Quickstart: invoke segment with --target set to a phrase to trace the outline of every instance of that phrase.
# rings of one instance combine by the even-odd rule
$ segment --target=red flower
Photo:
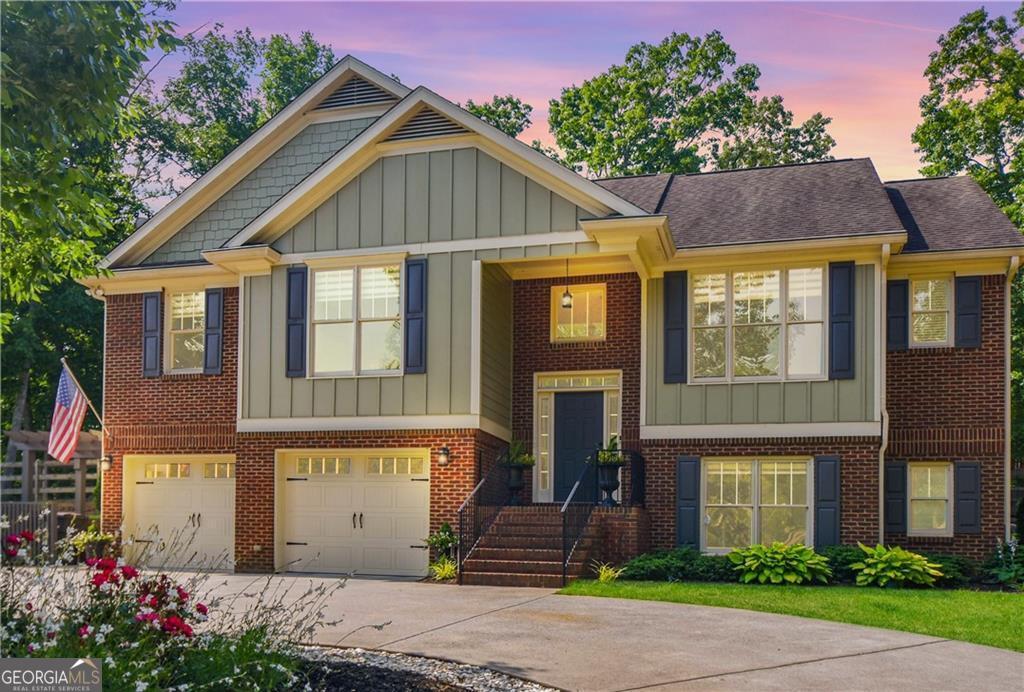
[[[81,638],[85,638],[89,636],[90,632],[90,627],[87,622],[79,628],[78,633]]]
[[[11,534],[5,537],[6,542],[11,544],[20,545],[22,539],[19,535]]]
[[[25,608],[27,611],[31,611],[33,610],[33,606],[31,602],[26,602]]]
[[[121,573],[124,578],[129,580],[138,577],[140,573],[137,569],[131,566],[127,565],[121,568]]]
[[[93,575],[91,582],[94,587],[99,587],[108,582],[109,573],[104,572],[100,572]]]
[[[181,634],[186,637],[191,637],[193,634],[193,630],[180,616],[174,615],[170,615],[162,620],[162,630],[171,634]]]
[[[20,535],[23,539],[30,542],[35,540],[35,534],[30,530],[23,530]]]
[[[3,552],[6,556],[11,558],[16,557],[18,553],[18,549],[14,548],[5,548]]]
[[[208,615],[208,609],[206,605],[202,603],[196,603],[196,611],[203,615]]]
[[[99,559],[94,557],[90,557],[85,560],[85,564],[89,567],[93,567],[94,566],[98,563]]]
[[[57,634],[57,632],[55,631],[51,631],[47,633],[47,639],[51,640],[55,638]]]
[[[113,559],[108,557],[104,557],[97,561],[96,565],[98,569],[105,571],[109,571],[114,570],[117,566],[117,562]]]
[[[182,602],[189,600],[189,594],[185,591],[183,587],[179,586],[175,586],[178,597]]]
[[[154,621],[158,618],[158,614],[156,612],[144,613],[136,613],[135,620],[138,622],[150,622]]]

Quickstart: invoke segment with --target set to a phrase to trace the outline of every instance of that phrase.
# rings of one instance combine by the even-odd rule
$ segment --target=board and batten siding
[[[512,366],[514,329],[513,320],[513,288],[511,279],[501,267],[493,264],[484,264],[482,268],[481,285],[481,364],[480,411],[483,416],[511,430]]]
[[[874,266],[856,265],[856,313],[855,317],[856,363],[855,378],[847,380],[696,384],[664,384],[663,279],[653,279],[648,282],[646,425],[687,425],[841,422],[865,422],[874,420],[875,392],[875,297]]]
[[[198,260],[201,251],[219,247],[288,191],[375,121],[374,117],[310,124],[285,144],[145,259],[142,264],[157,264]]]
[[[281,253],[298,253],[378,247],[442,241],[534,234],[577,230],[579,217],[589,215],[564,198],[474,147],[387,156],[377,160],[272,244]]]

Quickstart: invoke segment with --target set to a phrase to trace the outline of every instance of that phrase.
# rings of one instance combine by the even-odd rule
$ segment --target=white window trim
[[[163,339],[162,358],[164,365],[163,372],[170,375],[203,374],[204,370],[202,366],[195,368],[173,368],[173,345],[171,324],[172,324],[171,308],[174,295],[189,293],[199,293],[201,297],[201,302],[203,309],[204,329],[200,330],[203,343],[203,357],[205,361],[205,331],[206,319],[205,310],[206,306],[205,287],[190,287],[164,291],[163,302]]]
[[[603,342],[607,340],[608,322],[608,313],[607,309],[608,299],[607,283],[599,282],[583,284],[552,284],[549,289],[550,299],[550,334],[549,341],[553,344]],[[579,292],[600,289],[602,296],[603,329],[601,337],[586,336],[582,337],[558,338],[557,333],[559,311],[564,309],[561,305],[561,296],[567,288],[576,299],[574,289]]]
[[[751,383],[764,382],[811,382],[828,380],[829,331],[828,327],[829,305],[829,283],[828,268],[826,264],[812,262],[808,263],[793,263],[766,267],[688,272],[687,281],[687,384]],[[779,374],[771,376],[736,376],[733,372],[733,332],[734,322],[733,291],[733,278],[736,273],[743,273],[749,271],[779,271],[780,293],[780,350]],[[788,270],[820,267],[822,275],[822,373],[818,375],[788,375],[788,325],[816,323],[803,321],[790,322],[788,318]],[[726,372],[725,377],[697,377],[694,370],[694,329],[694,311],[693,288],[694,277],[699,274],[724,274],[726,278],[725,323],[721,326],[725,328]]]
[[[953,523],[954,517],[953,512],[954,496],[953,475],[954,465],[952,461],[936,460],[927,461],[920,460],[908,462],[906,466],[906,488],[907,492],[906,511],[907,536],[926,537],[954,537],[954,530]],[[911,471],[914,466],[929,466],[936,467],[945,466],[947,495],[946,500],[946,529],[932,530],[913,529],[912,522],[912,508],[913,494],[911,480]],[[920,498],[934,500],[935,498]]]
[[[307,379],[368,378],[399,377],[404,375],[404,333],[405,323],[404,316],[406,281],[404,261],[386,260],[379,260],[363,264],[347,262],[310,266],[307,290]],[[399,272],[399,312],[396,318],[399,322],[399,367],[394,370],[360,370],[360,338],[361,334],[359,312],[360,293],[359,284],[361,270],[379,268],[397,265]],[[353,279],[353,371],[322,372],[315,372],[315,323],[313,312],[315,308],[315,273],[336,270],[353,269]],[[340,322],[336,320],[324,322]]]
[[[814,539],[814,457],[796,456],[750,456],[746,457],[702,457],[700,465],[700,543],[701,551],[707,554],[728,554],[735,548],[707,548],[707,502],[706,481],[709,462],[753,462],[751,483],[752,515],[751,537],[755,544],[760,532],[760,472],[759,463],[764,462],[803,462],[807,464],[807,526],[804,544],[808,547],[813,547]],[[736,546],[742,548],[748,546]],[[737,505],[743,507],[748,505]]]
[[[914,275],[909,276],[908,299],[907,313],[908,317],[908,339],[909,347],[914,349],[945,348],[953,347],[954,341],[955,317],[954,309],[955,303],[955,284],[953,274],[937,274]],[[914,281],[943,280],[947,283],[946,332],[946,340],[941,342],[919,342],[915,340],[914,331]],[[938,312],[940,311],[923,311],[927,313]]]

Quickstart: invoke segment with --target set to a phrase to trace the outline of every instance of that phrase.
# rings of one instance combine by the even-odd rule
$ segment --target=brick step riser
[[[480,547],[472,552],[470,559],[489,560],[518,561],[561,561],[563,552],[560,548],[512,548]]]
[[[504,525],[500,526],[491,526],[486,535],[520,536],[527,537],[557,537],[561,540],[562,532],[561,527],[529,525]]]
[[[476,585],[522,587],[553,588],[560,588],[562,584],[562,575],[528,574],[486,573],[463,573],[461,582],[466,585]]]
[[[463,566],[464,573],[480,573],[533,574],[543,574],[562,575],[562,565],[560,561],[533,561],[483,560],[471,558],[466,560]],[[586,566],[580,562],[570,563],[568,570],[570,574],[578,575],[585,571]]]
[[[524,549],[544,549],[561,551],[563,546],[561,537],[541,536],[516,536],[486,535],[478,544],[477,548]],[[585,539],[579,544],[579,548],[587,548],[594,544],[592,539]]]

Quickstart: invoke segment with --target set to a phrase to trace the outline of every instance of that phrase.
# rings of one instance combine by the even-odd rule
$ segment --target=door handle
[[[363,527],[363,513],[359,512],[359,528],[362,529]]]
[[[356,513],[354,512],[352,516],[352,528],[355,529],[356,527]]]

